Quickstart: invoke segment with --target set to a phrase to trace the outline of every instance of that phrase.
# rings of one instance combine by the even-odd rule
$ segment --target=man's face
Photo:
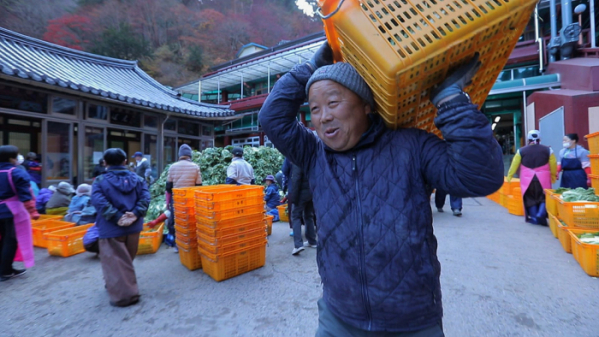
[[[140,160],[141,162],[142,158],[141,156],[137,156],[136,155],[135,160],[139,162]]]
[[[311,113],[311,121],[319,137],[327,146],[336,151],[345,151],[354,147],[359,141],[363,133],[367,131],[369,126],[369,122],[368,115],[371,111],[370,106],[364,102],[360,97],[345,87],[331,80],[323,80],[314,83],[310,88],[309,93],[309,105]]]

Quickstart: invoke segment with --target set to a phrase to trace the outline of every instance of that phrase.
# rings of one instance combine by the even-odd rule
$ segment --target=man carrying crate
[[[436,124],[443,134],[444,140],[418,129],[387,130],[380,115],[374,113],[373,93],[364,80],[350,64],[340,63],[332,64],[332,51],[326,42],[308,63],[297,65],[277,82],[260,112],[260,122],[269,138],[280,151],[293,162],[299,164],[308,176],[318,222],[318,265],[323,287],[323,297],[319,302],[319,325],[317,336],[374,336],[386,331],[388,336],[443,336],[439,262],[436,255],[437,243],[433,233],[430,194],[433,186],[459,197],[485,196],[495,191],[503,185],[503,166],[501,149],[494,138],[489,122],[462,90],[471,80],[480,65],[477,57],[450,76],[431,94],[431,101],[438,109]],[[312,119],[318,138],[297,123],[296,112],[308,97]]]

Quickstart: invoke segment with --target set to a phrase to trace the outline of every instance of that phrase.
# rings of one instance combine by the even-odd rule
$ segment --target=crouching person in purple
[[[332,52],[326,43],[308,63],[297,65],[277,82],[259,113],[259,121],[268,137],[282,154],[301,167],[308,179],[318,224],[317,262],[323,286],[323,297],[319,302],[319,325],[316,336],[368,336],[443,337],[440,277],[440,264],[436,255],[437,241],[433,232],[430,196],[433,186],[458,197],[484,196],[498,189],[503,183],[503,168],[502,153],[487,119],[462,91],[470,81],[480,64],[476,58],[447,78],[431,95],[431,102],[439,109],[435,122],[445,140],[421,130],[402,128],[395,130],[386,128],[383,119],[376,113],[372,90],[353,67],[346,63],[332,63]],[[296,113],[307,98],[317,137],[296,122]]]
[[[99,233],[99,247],[102,269],[111,305],[124,307],[137,303],[140,297],[133,262],[137,252],[140,232],[143,228],[143,218],[147,212],[151,197],[144,180],[126,168],[126,154],[122,149],[111,148],[104,153],[104,157],[107,167],[106,173],[97,177],[93,184],[92,191],[92,203],[97,211],[96,225]]]

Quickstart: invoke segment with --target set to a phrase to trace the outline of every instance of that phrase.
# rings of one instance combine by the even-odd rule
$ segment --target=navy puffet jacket
[[[449,104],[441,108],[435,121],[445,140],[424,131],[415,129],[388,130],[379,116],[371,115],[372,126],[353,149],[343,152],[336,152],[328,148],[313,134],[297,123],[296,114],[301,104],[306,100],[305,85],[311,75],[311,68],[304,64],[296,66],[278,81],[260,111],[260,122],[269,138],[278,149],[307,172],[318,222],[318,245],[317,262],[323,286],[323,297],[329,309],[344,322],[359,329],[374,331],[416,331],[438,324],[442,318],[442,309],[440,283],[440,264],[436,255],[437,242],[433,232],[430,193],[434,186],[458,197],[485,196],[499,189],[503,182],[503,165],[501,149],[494,137],[487,118],[472,104],[466,102]]]

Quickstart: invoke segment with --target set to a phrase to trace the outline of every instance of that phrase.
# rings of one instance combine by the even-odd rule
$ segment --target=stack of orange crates
[[[198,188],[195,192],[195,202],[198,250],[200,254],[203,271],[217,281],[221,281],[261,267],[265,264],[266,248],[266,218],[264,212],[264,195],[262,186],[244,185],[240,186],[230,185],[217,185]]]
[[[202,268],[201,259],[197,250],[197,243],[195,219],[196,213],[195,208],[194,191],[200,187],[189,187],[185,188],[173,188],[173,201],[176,243],[179,251],[179,255],[181,263],[190,270],[194,270]]]
[[[591,185],[595,190],[595,194],[599,196],[599,131],[585,136],[588,142],[589,146],[589,150],[590,154],[589,157],[591,164],[591,170],[592,174],[588,177],[591,179]]]

